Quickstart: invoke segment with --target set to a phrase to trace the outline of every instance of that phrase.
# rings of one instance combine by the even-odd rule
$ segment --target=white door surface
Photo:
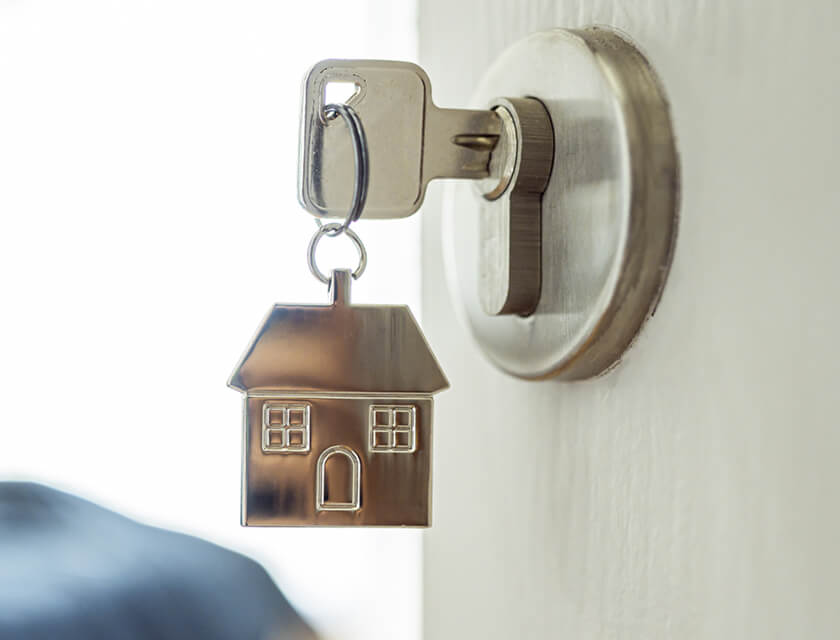
[[[620,28],[643,50],[662,79],[671,104],[682,168],[681,222],[673,267],[657,312],[618,368],[600,379],[574,383],[517,381],[488,364],[457,319],[442,260],[441,210],[446,188],[433,183],[423,210],[423,326],[450,380],[451,389],[437,398],[433,527],[424,537],[424,637],[451,638],[840,638],[840,419],[838,415],[840,372],[840,158],[840,43],[835,30],[840,13],[835,0],[653,1],[631,0],[419,0],[420,61],[431,77],[436,104],[465,107],[480,76],[505,47],[535,30],[603,24]]]

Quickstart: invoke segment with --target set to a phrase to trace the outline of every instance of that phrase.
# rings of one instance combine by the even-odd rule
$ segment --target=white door
[[[456,0],[419,0],[420,60],[432,79],[437,104],[465,107],[479,77],[506,46],[535,30],[605,24],[624,30],[644,51],[659,74],[670,99],[682,165],[681,223],[673,267],[657,312],[619,368],[599,379],[574,383],[517,381],[492,368],[456,322],[453,302],[446,290],[441,243],[441,184],[431,186],[423,212],[423,326],[452,384],[437,404],[433,527],[424,538],[424,635],[429,638],[840,638],[840,420],[838,416],[840,279],[840,105],[838,11],[835,0],[782,1]]]

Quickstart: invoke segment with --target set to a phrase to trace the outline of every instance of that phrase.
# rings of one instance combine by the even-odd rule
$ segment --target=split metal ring
[[[327,236],[333,237],[342,233],[341,229],[342,225],[338,223],[330,223],[320,226],[310,241],[308,249],[308,265],[311,272],[318,280],[325,284],[329,284],[330,280],[318,267],[315,258],[317,247],[322,237]],[[367,265],[367,253],[363,243],[357,234],[348,227],[344,227],[343,232],[353,241],[359,256],[359,262],[357,267],[352,273],[353,279],[358,279],[363,273]]]
[[[324,225],[333,228],[327,234],[333,237],[348,231],[350,224],[358,220],[362,213],[366,201],[369,179],[369,162],[366,138],[360,119],[354,109],[346,104],[329,104],[324,107],[324,117],[331,120],[340,115],[347,125],[351,137],[355,163],[355,174],[352,204],[343,223],[339,225]]]

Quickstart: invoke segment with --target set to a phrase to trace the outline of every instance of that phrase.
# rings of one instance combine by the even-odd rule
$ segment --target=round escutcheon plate
[[[505,51],[484,76],[473,96],[473,107],[484,107],[498,97],[535,97],[542,101],[549,111],[555,135],[555,156],[550,181],[542,200],[541,288],[539,305],[530,317],[486,315],[479,301],[479,222],[481,197],[473,183],[451,183],[445,199],[444,242],[451,290],[464,312],[471,333],[489,359],[507,373],[530,380],[555,376],[570,381],[598,376],[617,364],[657,304],[670,265],[677,229],[679,170],[667,100],[656,77],[643,55],[624,37],[610,29],[594,28],[576,31],[558,30],[533,34]]]

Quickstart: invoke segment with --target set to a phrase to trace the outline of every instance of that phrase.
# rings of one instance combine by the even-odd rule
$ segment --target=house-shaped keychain
[[[242,524],[254,526],[343,525],[392,526],[428,526],[430,522],[433,395],[449,384],[407,306],[350,305],[350,272],[334,271],[330,286],[332,302],[328,305],[274,305],[227,383],[244,394],[244,420]]]

